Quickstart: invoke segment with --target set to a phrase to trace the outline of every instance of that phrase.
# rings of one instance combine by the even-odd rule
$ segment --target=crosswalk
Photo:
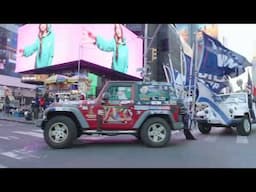
[[[37,138],[43,139],[43,130],[38,129],[40,130],[17,131],[13,131],[11,132],[15,135],[1,136],[0,137],[0,141],[2,140],[9,141],[18,140],[20,139],[20,135]],[[219,138],[223,140],[224,138],[223,134],[219,133],[216,136],[216,132],[215,134],[211,134],[205,135],[201,134],[198,130],[195,130],[191,133],[196,136],[194,137],[200,137],[196,140],[199,140],[203,142],[212,143],[218,142]],[[233,137],[233,143],[240,144],[249,144],[250,142],[249,137],[245,136],[241,136],[234,134],[230,136]],[[92,135],[90,136],[86,135],[82,135],[79,139],[79,140],[98,141],[103,140],[110,137],[112,136],[104,136]],[[172,134],[172,140],[184,138],[183,131],[173,131]]]
[[[36,132],[32,131],[13,131],[13,133],[21,134],[26,135],[27,135],[35,137],[43,138],[43,134],[41,133]]]

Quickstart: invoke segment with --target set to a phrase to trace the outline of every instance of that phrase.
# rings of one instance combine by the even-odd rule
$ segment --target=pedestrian
[[[60,99],[57,93],[55,96],[55,102],[59,102]]]
[[[34,119],[38,119],[39,112],[39,108],[40,104],[39,103],[39,99],[37,95],[32,101],[31,105],[33,116]]]
[[[4,104],[5,102],[4,106],[5,112],[9,117],[10,111],[10,101],[9,94],[9,90],[6,91],[7,94],[5,96],[5,101]]]

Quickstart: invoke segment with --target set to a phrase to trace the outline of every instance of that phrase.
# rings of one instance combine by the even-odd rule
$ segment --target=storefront
[[[20,78],[12,77],[10,76],[0,75],[0,84],[1,92],[0,90],[1,96],[1,100],[0,102],[3,102],[4,95],[4,91],[5,89],[9,89],[15,100],[15,104],[16,102],[18,106],[29,105],[30,105],[32,98],[36,97],[35,96],[36,91],[36,87],[37,86],[33,85],[22,83]]]

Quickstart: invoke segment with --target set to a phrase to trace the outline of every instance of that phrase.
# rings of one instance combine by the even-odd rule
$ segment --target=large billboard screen
[[[140,78],[140,73],[135,70],[142,67],[143,59],[143,41],[132,32],[120,24],[28,24],[19,28],[18,32],[17,61],[16,72],[20,72],[29,70],[39,68],[80,60],[80,59],[91,63],[105,67]]]
[[[183,40],[191,46],[192,46],[195,35],[200,30],[204,31],[204,32],[213,37],[218,39],[218,24],[176,24],[176,28],[178,33],[183,39]]]

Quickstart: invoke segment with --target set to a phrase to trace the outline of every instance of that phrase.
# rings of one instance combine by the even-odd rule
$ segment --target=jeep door
[[[101,121],[102,121],[101,126],[102,129],[111,130],[124,130],[129,129],[133,127],[134,121],[134,90],[134,86],[132,83],[118,82],[114,83],[110,83],[108,87],[105,89],[104,93],[108,93],[109,97],[105,102],[103,98],[99,99],[102,101],[102,108],[104,111]]]

